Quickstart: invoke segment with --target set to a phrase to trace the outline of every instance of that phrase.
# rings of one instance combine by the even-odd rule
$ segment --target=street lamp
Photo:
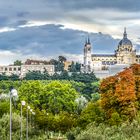
[[[31,119],[33,119],[31,117],[33,116],[31,116],[33,111],[34,110],[30,109],[30,126],[33,126],[31,125],[32,121]]]
[[[32,123],[33,129],[35,126],[35,122],[34,124],[35,119],[34,115],[35,117],[35,112],[32,112],[33,118],[33,122]]]
[[[27,106],[27,112],[26,125],[26,140],[28,140],[28,110],[30,110],[30,106]]]
[[[26,102],[25,101],[21,101],[21,134],[20,139],[22,140],[22,106],[25,106]]]
[[[16,89],[12,88],[11,87],[10,94],[10,140],[12,140],[12,99],[14,96],[14,98],[18,96],[18,93]]]

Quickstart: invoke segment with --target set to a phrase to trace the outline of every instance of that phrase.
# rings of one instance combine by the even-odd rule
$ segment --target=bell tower
[[[84,48],[84,72],[89,73],[92,71],[92,64],[91,51],[91,45],[89,35],[88,38],[86,40]]]

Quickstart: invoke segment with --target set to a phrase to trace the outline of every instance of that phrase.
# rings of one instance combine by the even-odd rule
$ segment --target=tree
[[[75,100],[79,95],[69,82],[64,81],[66,82],[65,83],[60,81],[51,81],[47,83],[39,81],[26,81],[28,82],[23,82],[19,89],[19,96],[22,101],[23,99],[35,107],[33,108],[38,108],[41,110],[46,110],[46,112],[51,112],[49,113],[57,114],[62,111],[70,112],[74,112],[77,104],[76,105]]]
[[[98,124],[103,122],[104,120],[104,113],[100,105],[100,102],[99,101],[94,103],[93,102],[89,102],[85,108],[83,108],[83,109],[80,116],[78,120],[78,125],[83,128],[85,128],[89,123],[94,122],[98,123]]]
[[[84,96],[80,96],[80,97],[75,100],[75,101],[77,104],[77,109],[76,110],[78,114],[80,114],[82,110],[86,105],[88,101]]]
[[[8,76],[4,73],[0,75],[0,81],[4,80],[8,80]]]
[[[68,70],[71,72],[77,72],[76,66],[75,65],[73,61],[72,62]]]
[[[6,114],[1,117],[3,118],[0,118],[0,139],[3,140],[9,139],[9,125],[10,127],[9,121],[10,117],[9,114]],[[20,139],[20,134],[19,136],[20,132],[20,116],[15,113],[13,113],[12,116],[12,139],[16,140]],[[26,135],[26,127],[25,123],[26,125],[26,121],[23,117],[22,127],[23,137],[27,136]]]
[[[72,85],[69,83],[65,83],[58,81],[53,81],[51,82],[45,86],[45,92],[44,92],[40,95],[40,99],[42,106],[45,107],[44,109],[49,111],[50,112],[54,114],[57,114],[62,111],[65,111],[70,113],[75,111],[76,105],[75,100],[79,95],[73,87],[72,89]],[[43,96],[43,99],[41,99],[42,98]]]
[[[55,65],[59,64],[58,63],[58,61],[54,59],[51,59],[50,62],[50,64]]]
[[[18,90],[19,90],[19,96],[20,100],[24,100],[28,103],[35,108],[39,108],[42,109],[42,105],[40,103],[42,99],[43,100],[44,97],[43,96],[41,100],[40,98],[39,99],[40,95],[44,94],[41,92],[45,92],[44,86],[46,85],[40,81],[36,80],[37,81],[26,81],[22,82],[22,83]]]
[[[69,74],[66,70],[62,72],[61,71],[59,78],[59,80],[70,80],[70,78]]]
[[[138,105],[138,109],[140,109],[140,65],[138,64],[133,64],[130,68],[132,69],[135,79],[135,86],[137,101]]]
[[[79,72],[81,71],[81,64],[77,62],[76,61],[75,67],[78,73]]]
[[[71,78],[73,80],[79,82],[88,83],[92,83],[93,81],[97,81],[99,80],[95,77],[94,73],[72,73]]]
[[[64,63],[60,61],[58,61],[58,63],[55,67],[55,71],[58,72],[63,72],[64,70]]]
[[[19,76],[15,74],[13,74],[9,76],[9,79],[13,81],[15,81],[19,80]]]
[[[24,79],[29,80],[43,80],[44,79],[44,75],[39,71],[28,71],[30,72],[26,73],[26,77],[25,75]]]
[[[67,59],[63,56],[59,56],[58,59],[59,62],[64,63]]]
[[[117,113],[125,120],[129,119],[130,120],[134,118],[136,114],[137,107],[136,106],[136,102],[135,85],[135,80],[132,69],[128,68],[130,69],[123,70],[125,71],[119,73],[118,75],[107,78],[103,80],[100,87],[101,95],[101,104],[105,112],[107,119],[110,119],[112,116],[112,114]]]
[[[22,64],[21,60],[16,60],[15,62],[14,60],[14,65],[17,66],[21,66]]]
[[[72,72],[80,72],[81,68],[81,64],[77,62],[75,64],[72,60],[72,63],[69,68],[69,71]]]
[[[10,104],[9,106],[9,101],[4,100],[0,100],[1,104],[0,102],[0,118],[5,114],[9,113],[9,108]]]

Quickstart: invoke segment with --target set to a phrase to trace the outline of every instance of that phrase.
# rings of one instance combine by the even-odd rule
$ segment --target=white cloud
[[[41,26],[49,24],[51,24],[47,21],[29,21],[24,25],[17,26],[21,28],[28,27]]]
[[[64,56],[66,57],[68,61],[73,61],[81,63],[83,63],[83,54],[75,55],[77,54],[65,54]]]
[[[0,28],[0,33],[6,32],[15,31],[17,29],[8,27],[2,27],[4,28]]]
[[[40,56],[42,55],[37,54],[33,54],[25,55],[20,52],[19,51],[15,52],[8,50],[10,51],[6,50],[0,50],[0,65],[5,65],[14,64],[12,63],[16,60],[20,60],[24,62],[26,59],[34,59],[39,60],[37,59],[47,60],[47,58]]]

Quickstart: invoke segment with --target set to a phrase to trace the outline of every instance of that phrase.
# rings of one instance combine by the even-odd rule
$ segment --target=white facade
[[[21,77],[24,77],[26,74],[27,73],[30,71],[40,71],[42,74],[45,70],[46,71],[50,74],[48,75],[53,75],[55,71],[54,69],[54,65],[45,65],[41,64],[43,65],[21,65]]]
[[[13,74],[19,75],[22,79],[26,74],[27,73],[30,71],[40,71],[42,74],[45,70],[46,71],[51,75],[53,75],[55,71],[54,66],[55,65],[45,65],[41,64],[43,65],[26,65],[16,66],[12,65],[6,66],[0,66],[0,74],[5,74],[9,76]]]
[[[11,65],[7,66],[0,66],[0,74],[5,74],[9,76],[13,74],[20,75],[21,73],[21,66],[16,66]]]

